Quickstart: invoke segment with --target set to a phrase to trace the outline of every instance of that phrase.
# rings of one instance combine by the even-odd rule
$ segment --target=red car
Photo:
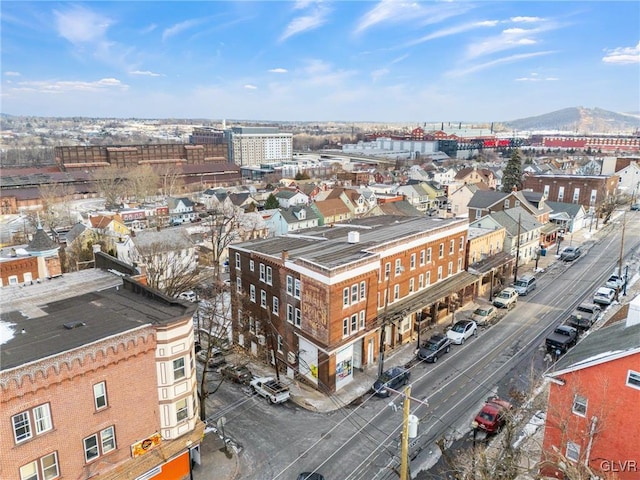
[[[488,399],[484,406],[475,418],[474,423],[474,428],[479,428],[488,433],[496,433],[504,424],[513,407],[508,401],[495,397],[493,397]]]

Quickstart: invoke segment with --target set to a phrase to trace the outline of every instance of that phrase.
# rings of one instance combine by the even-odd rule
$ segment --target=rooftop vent
[[[352,243],[351,244],[355,243],[359,243],[360,239],[360,233],[356,231],[350,231],[348,234],[348,243]]]
[[[80,321],[76,321],[74,322],[69,322],[64,324],[64,327],[69,330],[83,326],[86,326],[86,323]]]

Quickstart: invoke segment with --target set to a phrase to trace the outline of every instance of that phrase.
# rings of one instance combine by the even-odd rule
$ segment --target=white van
[[[513,286],[520,296],[525,296],[536,288],[537,285],[535,276],[531,275],[527,275],[522,277],[515,282]]]
[[[187,291],[179,294],[177,298],[179,299],[186,300],[190,302],[196,302],[197,300],[197,296],[194,291]]]

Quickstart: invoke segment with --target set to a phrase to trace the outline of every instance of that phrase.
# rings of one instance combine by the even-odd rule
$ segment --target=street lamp
[[[561,243],[564,238],[562,235],[558,235],[557,240],[557,250],[556,255],[559,255],[560,251],[560,249]]]

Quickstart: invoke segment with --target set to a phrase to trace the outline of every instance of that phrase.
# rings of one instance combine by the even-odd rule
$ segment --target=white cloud
[[[256,90],[258,87],[254,85],[250,84],[245,84],[243,87],[246,89],[252,90]]]
[[[382,69],[373,70],[375,71],[371,72],[371,76],[374,82],[380,78],[388,74],[391,71],[387,68],[380,68]]]
[[[517,23],[532,23],[539,22],[543,20],[541,17],[521,16],[517,16],[509,18],[511,21]]]
[[[499,35],[487,38],[481,41],[477,41],[467,46],[467,58],[471,59],[523,46],[531,45],[537,43],[536,35],[541,30],[532,29],[511,28],[503,30]]]
[[[478,28],[493,27],[497,25],[499,21],[483,21],[479,22],[472,22],[438,30],[427,35],[406,43],[404,47],[412,46],[436,39],[458,34],[473,30]]]
[[[294,5],[293,7],[295,10],[304,9],[311,5],[315,3],[315,0],[297,0]]]
[[[463,14],[473,7],[470,3],[433,3],[433,4],[410,1],[383,0],[365,14],[356,25],[355,32],[357,34],[361,33],[374,26],[387,23],[418,25],[436,24],[451,17]]]
[[[531,58],[548,55],[554,53],[553,51],[542,51],[540,52],[536,52],[524,54],[518,54],[497,59],[492,61],[484,62],[468,68],[460,69],[448,72],[447,75],[455,77],[459,77],[463,76],[500,65],[511,63]]]
[[[129,72],[132,75],[147,76],[154,77],[158,77],[165,76],[164,74],[156,73],[149,71],[142,71],[137,70]]]
[[[301,16],[294,19],[288,24],[285,30],[279,39],[280,43],[295,35],[297,35],[310,30],[316,29],[326,23],[329,10],[323,6],[319,6],[315,11],[308,15]]]
[[[558,78],[554,77],[543,77],[538,74],[539,73],[533,72],[528,76],[530,77],[526,77],[516,78],[515,81],[520,82],[536,82],[555,81],[559,80]]]
[[[193,19],[184,21],[176,24],[164,30],[162,36],[162,40],[164,41],[171,37],[193,28],[201,24],[207,20],[204,18]]]
[[[620,47],[613,49],[605,50],[606,54],[602,59],[603,63],[618,64],[629,64],[640,63],[640,41],[635,47]]]
[[[114,78],[106,78],[91,82],[81,81],[40,81],[20,82],[15,90],[29,91],[42,93],[57,94],[71,92],[92,92],[103,91],[107,89],[127,90],[129,86]]]
[[[272,68],[274,69],[269,69],[268,72],[273,73],[278,73],[280,74],[289,72],[287,71],[289,70],[282,68]]]
[[[18,72],[10,71],[8,71],[3,74],[6,76],[19,76],[22,75]]]
[[[107,31],[111,24],[110,19],[82,7],[77,6],[65,11],[60,11],[54,10],[55,24],[56,30],[59,35],[75,45],[79,45],[89,43],[95,43],[104,41]]]

